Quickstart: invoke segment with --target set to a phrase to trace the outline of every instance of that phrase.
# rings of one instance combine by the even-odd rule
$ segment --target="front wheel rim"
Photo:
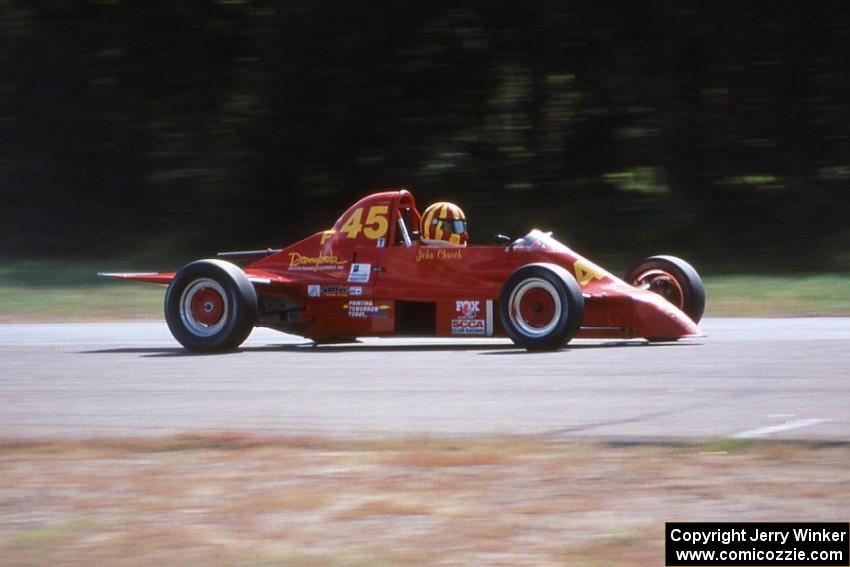
[[[560,321],[564,310],[563,303],[557,290],[553,284],[540,278],[531,278],[524,281],[513,290],[508,300],[510,319],[520,333],[531,338],[539,338],[547,336],[556,328]]]
[[[191,282],[182,292],[179,305],[180,309],[180,318],[185,328],[194,335],[200,337],[210,337],[218,333],[226,324],[230,308],[226,293],[222,285],[210,278],[201,278]]]

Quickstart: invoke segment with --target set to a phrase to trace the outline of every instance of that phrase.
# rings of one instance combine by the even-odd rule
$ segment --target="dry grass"
[[[503,465],[509,462],[510,457],[493,451],[467,450],[446,451],[424,449],[416,451],[407,451],[394,455],[391,459],[387,459],[387,464],[407,467],[430,468],[463,467],[490,466]]]
[[[842,519],[850,496],[850,446],[724,442],[687,445],[620,445],[556,442],[525,438],[455,439],[326,439],[311,437],[266,439],[244,435],[216,434],[147,439],[0,441],[0,565],[267,565],[346,566],[365,565],[661,565],[663,522],[674,520],[730,521]]]
[[[384,516],[415,516],[420,515],[424,516],[432,514],[432,508],[426,505],[422,502],[406,502],[383,498],[369,499],[355,506],[339,512],[333,515],[333,519],[342,520],[352,520]]]

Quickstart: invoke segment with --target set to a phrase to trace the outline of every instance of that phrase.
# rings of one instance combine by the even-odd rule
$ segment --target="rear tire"
[[[201,352],[223,352],[236,349],[249,335],[258,319],[257,295],[252,283],[240,268],[226,261],[212,259],[192,262],[178,272],[166,291],[164,308],[167,324],[174,338],[190,351]]]
[[[523,266],[514,271],[503,284],[499,299],[499,312],[502,326],[514,343],[529,350],[555,350],[567,344],[577,333],[583,320],[584,300],[579,286],[572,274],[560,266],[540,263]]]
[[[626,282],[633,286],[648,290],[660,295],[677,307],[696,323],[700,321],[704,312],[705,304],[705,289],[702,281],[696,270],[687,262],[674,256],[659,255],[647,258],[629,270],[625,278]]]

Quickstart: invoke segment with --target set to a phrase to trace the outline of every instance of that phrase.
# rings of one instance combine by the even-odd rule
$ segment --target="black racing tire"
[[[565,268],[554,264],[538,263],[523,266],[514,271],[502,285],[499,300],[499,313],[502,326],[514,343],[531,351],[556,350],[566,345],[577,333],[582,323],[584,310],[584,299],[577,281]]]
[[[195,261],[183,267],[175,276],[166,291],[164,308],[167,324],[174,338],[189,351],[208,353],[230,351],[239,347],[250,334],[258,319],[258,305],[256,291],[247,276],[237,265],[221,260],[210,259]]]
[[[660,255],[646,258],[628,271],[625,280],[630,285],[650,290],[660,295],[677,307],[696,323],[700,321],[704,313],[706,297],[704,285],[698,273],[688,262],[674,256]]]

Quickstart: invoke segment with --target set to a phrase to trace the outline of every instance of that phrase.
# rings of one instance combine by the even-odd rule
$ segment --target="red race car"
[[[457,206],[438,202],[419,214],[412,194],[405,189],[371,194],[351,206],[330,230],[322,231],[282,249],[219,253],[219,258],[194,261],[175,273],[119,273],[101,274],[121,279],[169,285],[165,295],[165,318],[174,337],[188,350],[206,352],[235,350],[257,325],[323,342],[341,342],[361,336],[506,337],[530,351],[562,348],[573,338],[644,338],[654,342],[704,336],[697,326],[705,305],[705,290],[698,274],[686,261],[670,256],[653,256],[637,265],[621,280],[556,240],[550,233],[533,230],[522,238],[489,245],[466,245],[465,218]]]

